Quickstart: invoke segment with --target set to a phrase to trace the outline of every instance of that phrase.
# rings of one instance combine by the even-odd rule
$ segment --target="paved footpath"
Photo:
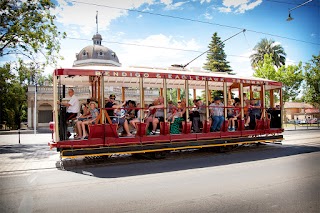
[[[0,135],[0,175],[9,173],[14,172],[18,172],[33,171],[43,169],[52,169],[56,168],[56,164],[59,160],[59,154],[54,150],[50,150],[47,144],[51,139],[51,134],[20,134],[20,145],[19,142],[19,135],[15,134],[8,134],[6,135]]]

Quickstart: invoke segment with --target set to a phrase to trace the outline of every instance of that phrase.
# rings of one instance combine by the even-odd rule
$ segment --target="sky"
[[[135,66],[168,67],[173,64],[185,64],[207,50],[213,33],[217,32],[219,37],[224,40],[246,28],[246,31],[226,41],[224,49],[231,67],[236,74],[243,76],[251,76],[253,72],[250,63],[250,56],[255,45],[263,38],[272,39],[278,44],[282,45],[287,55],[286,64],[297,64],[301,61],[308,62],[315,55],[320,54],[320,0],[315,0],[303,6],[291,11],[291,15],[294,19],[290,22],[286,21],[289,10],[306,1],[307,0],[81,0],[77,1],[63,0],[53,0],[57,7],[52,12],[57,18],[55,22],[59,30],[67,33],[67,38],[61,41],[61,49],[60,53],[65,59],[58,62],[58,67],[71,67],[75,59],[76,53],[80,52],[82,48],[93,43],[91,39],[97,30],[96,19],[96,11],[98,11],[98,32],[103,36],[102,45],[112,49],[117,55],[123,66]],[[189,67],[202,67],[206,60],[206,54],[190,64]],[[51,73],[54,69],[48,66],[44,73]],[[152,46],[157,48],[145,47]]]

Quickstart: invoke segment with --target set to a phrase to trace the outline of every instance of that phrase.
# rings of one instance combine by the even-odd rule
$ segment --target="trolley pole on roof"
[[[170,66],[174,67],[179,67],[183,69],[189,65],[191,63],[206,53],[210,51],[211,50],[206,50],[206,51],[202,53],[198,56],[193,59],[189,62],[184,65],[174,64]],[[232,38],[236,36],[241,33],[243,33],[247,30],[245,29],[244,29],[239,32],[229,37],[221,42],[222,43],[223,43]]]

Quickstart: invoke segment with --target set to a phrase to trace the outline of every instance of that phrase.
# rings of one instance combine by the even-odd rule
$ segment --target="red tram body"
[[[76,87],[80,85],[85,85],[89,86],[98,103],[99,112],[99,123],[89,126],[89,132],[88,139],[77,139],[62,138],[61,130],[60,108],[55,103],[54,112],[54,124],[50,124],[54,132],[53,140],[49,144],[50,148],[57,148],[63,158],[71,158],[89,156],[99,156],[117,154],[154,153],[185,149],[198,149],[208,147],[222,147],[243,144],[282,141],[283,137],[282,119],[283,114],[282,93],[282,83],[259,78],[239,76],[208,72],[194,72],[182,70],[177,70],[110,67],[84,67],[80,68],[63,68],[54,70],[54,102],[58,102],[61,97],[61,87]],[[247,130],[244,126],[244,101],[241,101],[241,115],[237,121],[238,126],[236,131],[228,131],[228,121],[224,120],[220,132],[210,132],[209,106],[205,105],[206,107],[202,122],[202,129],[200,133],[191,132],[192,123],[189,119],[182,121],[181,134],[170,134],[169,121],[160,122],[158,135],[147,135],[146,124],[142,122],[138,123],[136,136],[132,137],[120,137],[118,131],[118,124],[108,124],[108,115],[105,108],[105,94],[105,86],[130,87],[140,89],[140,103],[144,107],[144,87],[158,88],[162,96],[166,97],[168,88],[183,88],[185,92],[187,116],[193,106],[189,106],[189,90],[200,89],[204,90],[206,102],[210,102],[211,90],[219,90],[223,91],[224,108],[225,116],[228,108],[227,99],[233,93],[238,93],[239,99],[244,100],[243,93],[250,93],[251,98],[254,92],[260,96],[261,106],[261,118],[256,120],[254,129]],[[278,91],[280,102],[280,109],[274,109],[275,102],[274,97]],[[275,111],[277,112],[276,117],[269,116]],[[167,106],[166,98],[163,105]],[[271,106],[266,107],[267,103]],[[143,121],[143,112],[141,117]]]

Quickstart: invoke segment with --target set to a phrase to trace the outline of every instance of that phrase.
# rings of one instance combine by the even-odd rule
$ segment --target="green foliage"
[[[0,3],[1,12],[0,21],[1,22],[0,29],[0,57],[7,55],[22,55],[34,61],[38,60],[40,54],[45,57],[46,64],[54,64],[59,56],[58,54],[60,49],[60,39],[65,37],[67,35],[58,31],[54,23],[55,16],[51,14],[51,10],[56,6],[49,0],[30,0],[26,1],[8,0],[2,0]]]
[[[285,102],[291,100],[295,100],[296,96],[300,93],[300,87],[303,80],[302,66],[300,61],[299,65],[294,65],[282,66],[278,69],[274,66],[273,59],[272,55],[265,54],[264,59],[263,61],[259,61],[256,67],[255,68],[254,76],[282,82],[283,86],[283,101]]]
[[[0,67],[0,93],[5,95],[0,95],[0,124],[6,121],[8,125],[14,128],[17,128],[19,123],[27,119],[27,96],[26,94],[28,85],[33,85],[37,82],[37,85],[43,85],[44,81],[50,81],[50,76],[46,77],[42,75],[42,70],[32,62],[30,63],[25,63],[21,60],[16,61],[18,62],[7,63]]]
[[[13,127],[17,127],[21,120],[26,120],[26,110],[27,106],[26,101],[26,88],[21,85],[18,77],[13,73],[12,64],[7,63],[0,67],[0,93],[5,95],[0,95],[0,112],[1,118],[0,123],[6,121],[9,126]]]
[[[280,66],[285,65],[286,55],[284,49],[281,45],[277,44],[275,44],[275,41],[271,39],[269,40],[265,38],[264,37],[254,48],[254,53],[250,56],[251,60],[251,66],[255,68],[258,64],[260,62],[264,60],[264,58],[265,54],[272,55],[272,59],[273,65],[274,65],[279,68]]]
[[[224,51],[224,44],[221,40],[221,38],[217,35],[216,31],[212,36],[212,40],[208,47],[209,49],[207,53],[207,61],[204,65],[204,69],[209,70],[213,72],[230,72],[232,71],[229,65],[229,63],[226,59],[226,55]]]
[[[313,55],[313,57],[310,62],[306,63],[304,67],[305,73],[305,78],[306,86],[304,92],[304,97],[305,101],[317,107],[320,107],[320,58],[320,54],[317,56]]]

